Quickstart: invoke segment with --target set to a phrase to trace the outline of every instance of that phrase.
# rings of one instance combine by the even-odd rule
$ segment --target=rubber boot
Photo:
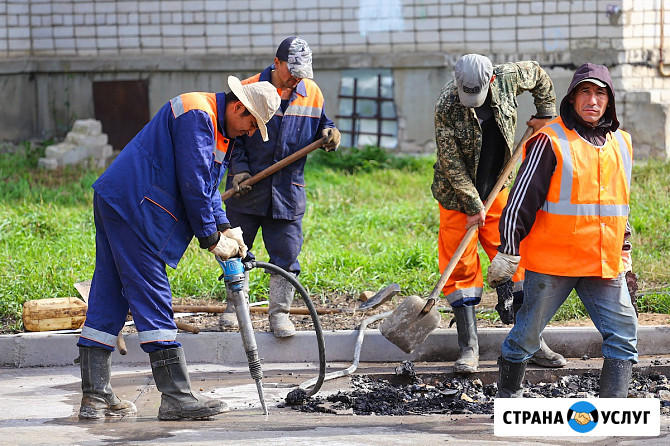
[[[224,402],[208,398],[200,395],[196,396],[192,392],[183,349],[179,347],[153,352],[149,354],[153,376],[158,390],[162,393],[158,419],[163,420],[176,420],[186,418],[196,419],[209,417],[229,410]]]
[[[600,380],[600,387],[599,398],[627,398],[632,375],[632,364],[629,360],[609,359],[605,358],[603,365]]]
[[[475,310],[475,306],[466,306],[464,307],[454,307],[453,310],[455,316],[458,336],[459,350],[459,357],[455,363],[453,369],[454,373],[463,374],[469,374],[478,371],[479,355],[479,351]]]
[[[289,337],[294,335],[296,330],[289,318],[289,311],[294,295],[294,288],[289,281],[282,276],[277,274],[271,274],[269,288],[269,307],[268,311],[269,315],[270,328],[273,332],[275,337],[280,338]]]
[[[114,393],[111,386],[111,351],[102,348],[86,347],[79,347],[81,377],[83,394],[79,414],[79,419],[101,419],[107,417],[118,417],[135,414],[137,410],[135,404],[129,401],[120,400]]]
[[[226,297],[227,295],[226,304],[226,309],[221,315],[219,319],[219,326],[221,330],[232,329],[237,329],[239,325],[236,313],[234,301],[228,298],[231,294],[226,286]],[[245,271],[245,277],[243,286],[243,290],[248,297],[249,295],[249,271]]]
[[[567,364],[567,360],[561,355],[557,353],[550,349],[544,340],[542,336],[540,338],[540,349],[533,355],[529,361],[530,363],[538,365],[542,367],[555,368],[559,368],[563,367]]]
[[[521,398],[523,395],[523,387],[522,385],[525,373],[527,362],[515,363],[508,361],[501,357],[498,360],[499,369],[497,386],[498,386],[497,398]]]

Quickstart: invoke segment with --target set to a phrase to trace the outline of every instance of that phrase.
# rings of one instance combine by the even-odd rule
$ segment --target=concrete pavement
[[[96,422],[82,422],[76,417],[81,396],[79,370],[72,362],[77,354],[75,333],[0,335],[0,445],[97,445],[101,444],[160,445],[184,444],[203,445],[227,444],[256,445],[260,443],[302,445],[454,444],[511,445],[607,444],[636,445],[668,444],[670,440],[670,417],[661,416],[661,436],[654,438],[619,437],[523,438],[494,437],[492,415],[359,416],[305,413],[278,406],[293,387],[318,374],[316,341],[313,332],[299,332],[295,339],[277,340],[269,333],[256,333],[264,374],[264,389],[270,413],[267,419],[262,413],[255,385],[250,377],[238,333],[178,334],[185,348],[193,389],[224,400],[231,406],[231,412],[206,421],[162,422],[155,419],[161,397],[153,382],[147,356],[138,348],[136,336],[127,336],[128,356],[114,354],[112,383],[119,397],[134,401],[139,409],[136,417]],[[369,330],[365,338],[357,374],[390,375],[397,363],[405,359],[412,359],[420,376],[449,374],[456,349],[455,329],[435,331],[418,351],[406,355],[383,338],[377,330]],[[548,343],[571,358],[567,369],[552,370],[529,367],[528,378],[533,381],[551,381],[559,375],[600,369],[601,359],[582,360],[583,355],[598,356],[600,334],[594,328],[550,328],[544,333]],[[667,327],[640,327],[641,363],[635,367],[638,371],[670,374],[669,337]],[[329,372],[350,366],[357,332],[327,332],[325,336]],[[480,336],[484,361],[478,377],[486,384],[496,379],[495,358],[506,329],[481,329]],[[318,396],[349,389],[349,377],[324,382]]]

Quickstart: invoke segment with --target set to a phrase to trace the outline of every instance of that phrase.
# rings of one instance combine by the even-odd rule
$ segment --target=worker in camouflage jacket
[[[537,131],[549,120],[555,116],[556,102],[552,81],[536,61],[513,62],[494,66],[488,58],[475,54],[469,54],[460,58],[455,68],[454,79],[445,85],[435,106],[435,134],[437,150],[437,160],[434,166],[434,179],[431,187],[434,198],[439,202],[440,222],[438,241],[439,267],[443,272],[470,226],[478,225],[477,237],[472,239],[442,290],[454,312],[457,327],[460,355],[454,366],[455,373],[475,373],[478,367],[479,351],[476,325],[475,306],[480,302],[483,289],[483,277],[477,247],[478,239],[490,259],[494,257],[500,244],[498,225],[501,213],[508,196],[507,186],[512,182],[513,174],[498,193],[488,213],[484,211],[484,204],[506,162],[512,157],[517,120],[517,96],[529,90],[534,98],[536,113],[526,124]],[[514,323],[514,309],[520,308],[523,297],[523,284],[524,270],[520,267],[512,279],[513,284],[504,284],[513,289],[514,305],[500,318],[506,323]],[[567,362],[560,354],[553,352],[542,340],[542,345],[531,360],[539,365],[549,367],[563,367]]]

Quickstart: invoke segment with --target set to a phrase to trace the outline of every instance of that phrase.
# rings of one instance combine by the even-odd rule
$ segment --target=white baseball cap
[[[256,118],[257,124],[262,137],[263,141],[268,141],[268,137],[266,124],[273,116],[281,104],[281,99],[275,87],[271,83],[264,81],[242,85],[239,79],[232,75],[228,77],[228,84],[231,90],[237,97],[251,114]]]

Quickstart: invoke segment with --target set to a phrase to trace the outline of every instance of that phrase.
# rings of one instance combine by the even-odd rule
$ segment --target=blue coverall
[[[248,194],[226,200],[226,211],[232,225],[241,227],[245,244],[251,249],[259,228],[262,228],[264,243],[272,263],[297,275],[301,270],[297,259],[303,243],[302,220],[306,206],[306,197],[304,175],[305,158],[301,158],[254,185]],[[336,127],[325,113],[323,93],[312,79],[303,79],[296,86],[289,99],[282,102],[281,107],[267,124],[269,140],[264,143],[259,134],[237,138],[237,146],[231,157],[226,189],[232,188],[232,179],[235,174],[246,172],[254,175],[320,138],[323,129]],[[261,81],[271,82],[271,72],[275,68],[272,64],[262,72],[245,80],[243,84]]]
[[[146,126],[130,141],[111,165],[94,184],[94,217],[96,228],[96,265],[89,298],[87,317],[77,346],[98,347],[113,350],[119,333],[130,309],[137,328],[142,349],[147,353],[181,346],[175,341],[177,330],[171,305],[172,297],[165,264],[175,268],[195,234],[202,248],[208,248],[219,240],[218,232],[231,227],[222,205],[218,187],[229,162],[233,141],[225,136],[224,116],[226,105],[225,93],[187,93],[176,97],[164,105]]]

